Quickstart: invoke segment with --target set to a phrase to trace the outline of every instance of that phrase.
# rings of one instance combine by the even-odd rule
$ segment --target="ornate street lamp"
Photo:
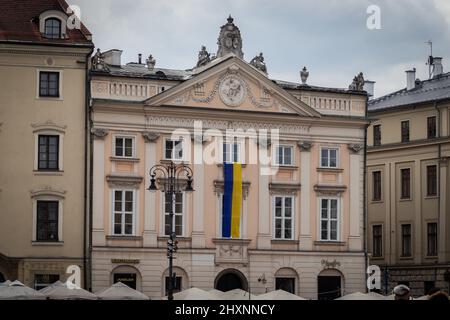
[[[177,249],[176,233],[174,229],[174,212],[175,194],[184,191],[190,192],[194,190],[192,186],[193,180],[193,173],[191,168],[184,164],[176,164],[172,161],[168,164],[158,164],[153,166],[150,170],[150,185],[148,190],[153,191],[160,190],[165,193],[166,200],[171,203],[169,215],[170,224],[169,222],[170,230],[169,239],[167,243],[167,256],[169,260],[169,275],[168,300],[173,300],[173,291],[176,279],[176,275],[173,272],[173,256]]]

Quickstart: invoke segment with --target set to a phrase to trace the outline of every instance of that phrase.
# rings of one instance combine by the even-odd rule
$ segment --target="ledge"
[[[314,245],[319,245],[317,246],[324,245],[341,246],[345,246],[346,244],[346,242],[340,241],[314,241]]]
[[[190,237],[176,236],[176,240],[179,241],[190,241],[193,239]],[[169,240],[169,236],[158,236],[157,239],[157,241],[165,241]]]
[[[384,200],[370,200],[370,204],[379,204],[384,203]]]
[[[215,244],[224,244],[228,243],[241,244],[248,244],[253,240],[249,239],[244,239],[226,238],[213,238],[212,241]]]
[[[319,192],[329,192],[338,193],[346,191],[347,187],[348,186],[342,185],[321,185],[317,184],[315,185],[314,186],[314,191]]]
[[[118,186],[133,187],[137,188],[143,180],[143,177],[139,176],[125,175],[106,175],[106,180],[110,186]]]
[[[182,164],[189,165],[190,163],[189,161],[177,160],[166,159],[162,159],[161,161],[160,159],[160,164],[170,164],[172,162],[176,164]]]
[[[241,163],[241,167],[244,168],[248,167],[247,166],[247,164],[245,163]],[[223,163],[217,163],[217,165],[216,163],[217,167],[223,167]]]
[[[143,239],[143,237],[141,236],[135,236],[127,235],[123,236],[119,235],[107,235],[106,238],[106,240],[128,240],[139,241]]]
[[[321,167],[317,167],[317,172],[342,172],[345,170],[342,168],[335,168]]]
[[[64,173],[64,171],[47,171],[35,170],[34,169],[33,174],[39,176],[37,175],[50,176],[62,176]]]
[[[48,242],[44,241],[32,241],[32,246],[62,246],[64,245],[64,241],[57,241],[53,242],[49,241]]]
[[[283,193],[284,192],[295,193],[301,190],[301,184],[299,183],[289,183],[275,182],[271,182],[273,183],[269,183],[269,191],[274,192],[279,192]]]
[[[273,170],[274,169],[277,168],[279,170],[285,170],[294,171],[299,169],[299,167],[298,166],[290,165],[284,166],[286,165],[272,165]]]
[[[272,239],[271,242],[271,244],[286,244],[295,245],[299,244],[299,240],[287,239]]]
[[[139,158],[135,158],[131,157],[130,158],[124,157],[119,157],[111,156],[110,159],[111,161],[124,162],[139,162],[140,160]]]

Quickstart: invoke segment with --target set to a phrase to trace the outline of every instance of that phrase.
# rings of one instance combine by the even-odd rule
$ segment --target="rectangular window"
[[[337,163],[338,149],[334,148],[322,148],[321,151],[321,167],[337,168]]]
[[[408,168],[404,168],[406,169],[401,169],[401,198],[404,199],[410,199],[410,169]]]
[[[338,241],[338,229],[339,223],[338,225],[339,219],[338,200],[329,198],[322,198],[320,201],[320,234],[321,240],[328,241]]]
[[[437,253],[438,248],[437,227],[437,223],[428,223],[427,226],[427,255],[430,256],[437,256],[438,252]]]
[[[172,193],[165,193],[164,196],[165,200],[164,201],[165,204],[164,209],[164,235],[171,235],[170,215],[171,211],[173,214],[172,223],[176,236],[182,236],[183,234],[183,193],[179,192],[174,194],[174,199],[172,200]]]
[[[275,286],[275,290],[282,290],[295,294],[295,278],[282,277],[278,277],[274,280],[276,280]]]
[[[380,201],[381,199],[381,192],[382,188],[381,181],[381,171],[375,171],[372,173],[373,183],[373,191],[372,200],[375,201]]]
[[[436,117],[434,116],[427,118],[427,135],[428,139],[435,138],[436,136]]]
[[[175,281],[173,288],[173,293],[176,293],[181,291],[182,285],[182,277],[175,277]],[[170,278],[168,276],[166,277],[165,278],[165,293],[166,297],[168,295],[169,285]]]
[[[276,148],[275,163],[278,165],[284,166],[288,166],[293,165],[293,147],[291,146],[277,146]]]
[[[167,160],[182,160],[183,158],[183,142],[181,139],[177,140],[166,139],[165,142],[165,149],[164,153],[166,161]]]
[[[409,257],[412,255],[412,251],[411,234],[411,224],[403,224],[401,225],[402,235],[402,246],[401,255],[404,257]]]
[[[39,96],[42,97],[59,97],[59,72],[48,72],[40,71],[39,74]]]
[[[437,194],[437,166],[435,165],[431,165],[426,167],[427,171],[427,196],[436,196]]]
[[[114,190],[114,216],[113,223],[114,221],[113,235],[132,235],[134,232],[134,210],[135,206],[134,191],[132,190]]]
[[[409,142],[410,138],[410,134],[409,121],[407,120],[401,122],[401,142]]]
[[[38,170],[59,170],[59,135],[38,135]]]
[[[226,163],[238,163],[240,162],[239,145],[238,143],[223,143],[223,162]]]
[[[60,280],[60,275],[58,274],[35,274],[34,277],[34,288],[35,290],[39,290],[44,288]]]
[[[274,217],[275,235],[275,239],[293,239],[293,227],[294,205],[294,197],[290,196],[274,196]]]
[[[372,251],[373,257],[381,257],[382,255],[382,225],[373,225],[373,253]]]
[[[134,142],[134,138],[130,137],[116,137],[115,140],[115,156],[118,157],[133,157]]]
[[[374,125],[373,128],[373,140],[374,138],[373,144],[374,146],[378,146],[381,145],[381,125]]]
[[[39,241],[57,242],[59,240],[58,233],[58,227],[59,201],[37,201],[37,214],[36,218],[37,224],[36,240]]]

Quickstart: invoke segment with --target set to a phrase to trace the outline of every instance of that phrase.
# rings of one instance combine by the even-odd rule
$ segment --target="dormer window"
[[[61,38],[61,22],[59,19],[55,18],[49,18],[45,20],[44,35],[44,36],[48,38],[55,39]]]

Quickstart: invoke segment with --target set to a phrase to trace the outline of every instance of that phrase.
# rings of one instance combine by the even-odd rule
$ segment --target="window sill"
[[[138,241],[143,239],[143,237],[142,236],[124,235],[107,235],[106,238],[108,240],[131,240]]]
[[[413,256],[401,256],[400,255],[399,260],[407,260],[405,261],[409,260],[413,260]]]
[[[413,199],[411,198],[401,198],[400,200],[399,198],[399,202],[404,202],[413,201]]]
[[[177,159],[176,160],[174,159],[164,159],[160,160],[160,163],[163,164],[170,164],[172,162],[176,164],[187,164],[191,163],[189,161],[185,161]]]
[[[124,162],[139,162],[140,160],[139,158],[129,157],[123,157],[111,156],[110,159],[111,161]]]
[[[326,167],[317,167],[317,172],[342,172],[345,170],[342,168]]]
[[[243,168],[246,168],[247,166],[247,164],[245,163],[241,163],[237,162],[240,164],[241,164],[242,169]],[[224,163],[217,163],[217,167],[221,167],[219,168],[223,167]]]
[[[322,240],[318,241],[314,241],[314,245],[326,245],[341,246],[345,246],[346,244],[346,242],[340,241],[335,241]]]
[[[438,256],[437,255],[433,256],[428,256],[428,255],[424,257],[424,259],[431,260],[437,260],[438,258]]]
[[[438,199],[439,198],[438,195],[432,195],[428,196],[426,196],[423,198],[427,200],[430,199]]]
[[[46,96],[39,96],[35,99],[37,100],[41,100],[54,101],[63,101],[63,98],[59,96],[58,97]]]
[[[39,170],[35,170],[33,171],[34,175],[38,175],[61,176],[64,174],[64,171],[47,171]]]
[[[47,241],[49,242],[43,241],[32,241],[32,246],[62,246],[64,245],[64,241],[53,241],[55,242]]]
[[[377,257],[372,256],[371,258],[370,256],[370,260],[378,260],[376,261],[380,260],[384,260],[384,256],[375,256]]]
[[[371,200],[370,203],[373,204],[380,204],[385,202],[382,200]]]
[[[191,237],[177,236],[176,236],[175,240],[182,241],[191,241],[192,239]],[[170,239],[170,237],[168,236],[158,236],[157,239],[157,241],[166,241]]]
[[[271,242],[273,244],[299,244],[299,240],[289,239],[272,239]]]
[[[291,170],[293,171],[298,170],[298,166],[292,165],[282,165],[272,164],[272,168],[276,168],[280,170]]]

